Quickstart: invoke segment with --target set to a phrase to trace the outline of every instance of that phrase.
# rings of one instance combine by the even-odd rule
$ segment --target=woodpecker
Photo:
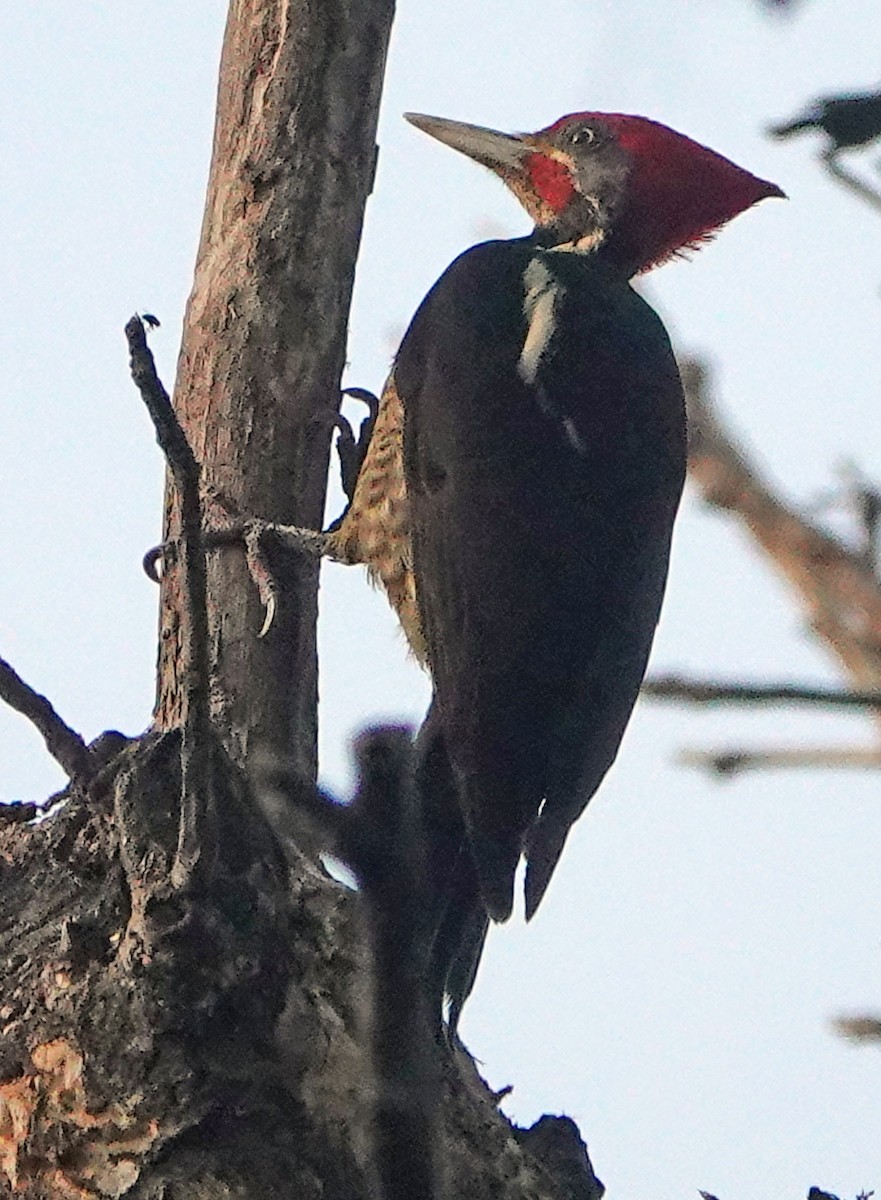
[[[826,133],[828,140],[827,153],[832,153],[866,144],[881,136],[881,92],[859,94],[847,94],[817,99],[803,112],[791,120],[769,128],[768,133],[779,140],[807,130],[816,130]]]
[[[683,394],[669,340],[659,318],[629,284],[632,277],[700,245],[737,214],[781,190],[677,132],[640,116],[587,112],[568,115],[536,133],[515,135],[436,117],[408,113],[411,124],[494,171],[513,192],[535,224],[528,237],[483,242],[460,255],[436,282],[415,315],[399,349],[349,510],[337,530],[331,552],[346,561],[363,561],[386,588],[415,655],[431,672],[434,699],[418,741],[426,836],[434,888],[432,984],[452,999],[452,1026],[471,987],[489,919],[502,922],[511,914],[516,866],[526,856],[526,916],[531,918],[542,898],[569,832],[611,765],[638,695],[662,602],[673,523],[685,477],[686,439]]]

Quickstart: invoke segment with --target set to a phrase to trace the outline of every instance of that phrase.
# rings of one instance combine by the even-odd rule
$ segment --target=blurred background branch
[[[799,704],[846,708],[881,707],[881,692],[870,691],[862,692],[812,687],[785,683],[756,683],[716,682],[669,674],[646,679],[642,688],[642,694],[655,699],[666,699],[699,704]]]
[[[642,691],[648,698],[698,703],[804,703],[843,707],[877,708],[881,687],[881,583],[873,570],[877,507],[864,505],[857,510],[862,544],[855,550],[824,529],[805,512],[788,503],[762,475],[754,459],[736,441],[710,396],[708,365],[693,356],[680,362],[689,420],[689,478],[706,505],[735,517],[746,530],[756,547],[786,580],[813,633],[833,652],[852,687],[838,690],[814,688],[788,681],[774,684],[746,681],[735,684],[667,677],[649,678]],[[678,761],[726,776],[757,767],[881,766],[881,748],[804,748],[688,750],[679,755]],[[877,494],[861,484],[867,495]]]
[[[837,181],[877,211],[881,212],[881,192],[866,183],[843,165],[839,155],[835,153],[827,153],[822,156],[822,161],[827,172]]]

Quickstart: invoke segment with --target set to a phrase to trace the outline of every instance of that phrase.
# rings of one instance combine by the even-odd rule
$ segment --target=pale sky
[[[837,1040],[828,1021],[842,1011],[881,1009],[881,800],[877,773],[759,772],[720,786],[673,763],[681,747],[859,744],[871,735],[865,719],[785,710],[703,712],[640,704],[614,770],[578,825],[537,919],[526,929],[519,914],[493,935],[461,1031],[494,1086],[514,1085],[505,1108],[523,1124],[548,1111],[574,1116],[614,1200],[678,1200],[704,1188],[724,1200],[783,1200],[818,1184],[844,1197],[881,1185],[881,1054]],[[406,125],[399,114],[410,109],[513,129],[536,128],[571,110],[635,111],[670,124],[783,187],[791,198],[748,212],[690,262],[665,266],[646,282],[679,347],[711,356],[724,411],[789,497],[806,504],[828,488],[843,459],[881,479],[881,312],[881,220],[822,174],[811,138],[773,144],[762,131],[818,93],[879,86],[881,23],[876,0],[807,0],[791,20],[771,19],[752,0],[489,0],[428,5],[400,0],[383,106],[378,177],[368,213],[352,318],[347,382],[379,388],[396,341],[426,289],[460,249],[484,237],[525,231],[523,214],[494,178]],[[164,326],[151,340],[165,381],[171,384],[201,217],[225,5],[218,0],[12,4],[0,4],[0,251],[7,303],[0,329],[0,652],[88,738],[111,726],[133,734],[147,726],[152,702],[157,592],[140,572],[141,553],[159,538],[162,466],[149,422],[129,379],[122,327],[133,310],[157,312]],[[652,665],[706,676],[837,683],[839,677],[780,584],[737,528],[687,495],[677,532],[671,582]],[[356,568],[326,569],[321,598],[322,776],[342,792],[348,784],[347,739],[376,718],[420,718],[428,692],[384,605]],[[23,719],[0,708],[3,798],[42,799],[63,779]],[[879,146],[852,161],[876,182]]]

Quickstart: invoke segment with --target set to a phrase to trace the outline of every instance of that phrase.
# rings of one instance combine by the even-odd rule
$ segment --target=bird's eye
[[[569,135],[569,140],[571,145],[588,145],[595,140],[595,132],[590,126],[583,126],[574,128]]]

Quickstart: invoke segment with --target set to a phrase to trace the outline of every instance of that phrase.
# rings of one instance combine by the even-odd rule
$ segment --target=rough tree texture
[[[115,755],[86,794],[73,788],[62,811],[38,827],[10,823],[0,830],[0,958],[5,968],[0,990],[0,1192],[29,1200],[80,1200],[127,1195],[132,1200],[364,1200],[373,1195],[367,1125],[372,1089],[363,1031],[369,973],[357,899],[295,850],[283,856],[240,771],[217,747],[212,831],[216,862],[209,883],[175,891],[169,881],[178,827],[179,737],[174,731],[133,742],[108,734],[103,754]],[[584,1152],[572,1123],[543,1117],[530,1131],[511,1128],[463,1055],[459,1066],[445,1065],[442,1152],[450,1195],[475,1200],[598,1200]]]
[[[314,763],[314,569],[282,563],[283,604],[267,640],[256,640],[262,617],[238,550],[213,553],[207,592],[216,684],[211,727],[182,749],[183,671],[179,580],[172,564],[164,587],[158,726],[139,740],[103,734],[54,815],[34,826],[30,807],[0,818],[0,1194],[28,1200],[79,1200],[126,1195],[134,1200],[363,1200],[375,1196],[367,1123],[375,1092],[365,1030],[370,974],[360,899],[328,878],[315,859],[284,843],[263,814],[243,766],[248,748],[259,742],[289,750],[307,780]],[[374,128],[392,0],[233,0],[223,58],[214,162],[194,292],[189,307],[177,392],[179,411],[215,496],[244,514],[310,525],[319,524],[330,427],[343,359],[346,316],[363,206],[372,177]],[[462,1053],[457,1064],[443,1055],[442,1146],[449,1195],[472,1200],[594,1200],[600,1193],[574,1125],[563,1118],[544,1118],[528,1131],[512,1129]],[[179,871],[183,760],[188,764],[184,812],[200,842]]]
[[[193,291],[189,301],[175,392],[175,408],[203,469],[204,483],[230,513],[316,528],[321,527],[332,422],[337,412],[351,290],[364,209],[374,174],[376,121],[394,0],[324,0],[319,5],[297,0],[235,0],[231,5],[221,65],[213,159]],[[314,773],[316,686],[315,628],[317,567],[297,556],[276,564],[284,599],[266,638],[254,638],[264,619],[240,549],[211,554],[209,572],[213,712],[232,755],[243,762],[250,746],[264,743],[296,757],[305,774]],[[181,724],[184,695],[181,679],[179,578],[171,568],[162,589],[157,728],[168,730]],[[167,498],[167,527],[173,537],[177,518],[173,495]]]

